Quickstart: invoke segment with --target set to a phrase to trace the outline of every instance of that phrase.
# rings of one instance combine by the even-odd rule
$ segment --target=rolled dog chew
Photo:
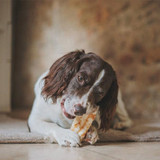
[[[97,110],[92,113],[90,114],[85,114],[82,116],[76,116],[72,124],[71,129],[71,130],[75,132],[80,136],[80,140],[82,141],[90,127],[91,127],[92,123],[96,117]]]

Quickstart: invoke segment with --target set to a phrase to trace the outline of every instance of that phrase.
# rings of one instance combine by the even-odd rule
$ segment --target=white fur
[[[105,72],[103,69],[99,74],[97,79],[94,83],[93,85],[89,90],[82,98],[83,102],[84,102],[84,106],[87,106],[87,113],[93,112],[91,105],[92,104],[88,103],[88,98],[94,87],[96,87],[102,79],[105,73]]]
[[[42,134],[48,138],[49,138],[51,143],[54,142],[58,143],[65,146],[67,145],[74,146],[79,146],[80,144],[80,140],[78,134],[75,133],[69,129],[73,121],[74,120],[68,119],[66,118],[61,111],[61,107],[60,104],[61,100],[59,99],[58,98],[56,103],[52,103],[52,101],[51,100],[45,101],[41,94],[41,92],[43,85],[44,82],[42,80],[44,76],[48,73],[46,72],[39,78],[35,86],[35,96],[36,96],[34,101],[33,106],[28,122],[31,132],[34,132]]]
[[[41,94],[42,88],[44,84],[43,78],[47,75],[48,71],[47,71],[39,78],[35,85],[35,90],[34,88],[35,94],[35,98],[30,116],[28,122],[31,132],[34,132],[39,133],[45,136],[49,139],[51,143],[55,142],[63,146],[79,146],[81,145],[80,140],[78,134],[70,130],[71,125],[73,121],[74,120],[70,119],[66,118],[66,117],[61,110],[61,102],[64,97],[56,99],[56,103],[52,103],[52,100],[50,99],[46,101],[44,99]],[[119,112],[116,113],[121,113],[121,117],[125,117],[123,122],[126,121],[130,120],[126,111],[125,112],[124,103],[123,105],[120,99],[120,105],[119,103],[118,108],[120,107],[121,108]],[[75,96],[76,97],[72,97],[72,102],[70,101],[65,101],[64,107],[68,113],[73,114],[73,110],[69,109],[68,110],[69,106],[73,105],[76,100],[77,103],[77,97]],[[93,86],[97,85],[102,78],[104,74],[104,70],[102,70],[99,75],[97,80],[96,81]],[[100,126],[100,118],[99,111],[96,117],[96,118],[96,119]],[[86,95],[81,99],[81,101],[87,102],[88,96]]]

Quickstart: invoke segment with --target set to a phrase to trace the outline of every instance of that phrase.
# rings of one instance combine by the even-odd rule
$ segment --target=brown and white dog
[[[51,66],[49,71],[45,72],[38,80],[35,85],[35,95],[36,95],[31,113],[28,122],[29,127],[31,132],[34,132],[42,134],[51,140],[49,142],[55,142],[61,145],[66,146],[80,146],[80,140],[78,134],[70,130],[73,120],[75,116],[92,113],[98,106],[99,110],[89,132],[91,138],[97,137],[93,142],[94,143],[98,140],[98,130],[108,130],[115,113],[119,120],[113,127],[119,129],[129,127],[132,123],[125,109],[118,86],[115,72],[111,66],[94,53],[90,53],[86,54],[83,50],[81,51],[77,51],[71,52],[65,55],[59,59]]]

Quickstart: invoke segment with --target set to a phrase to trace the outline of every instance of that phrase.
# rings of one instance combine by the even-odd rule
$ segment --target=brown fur
[[[116,105],[118,101],[117,99],[118,93],[118,86],[116,78],[112,83],[107,93],[103,99],[98,103],[100,107],[100,111],[101,123],[100,129],[104,130],[105,131],[109,129],[110,127],[111,122],[114,116],[116,108]]]
[[[62,96],[62,93],[68,85],[70,81],[70,80],[76,72],[78,70],[77,61],[82,58],[83,55],[85,55],[85,53],[82,49],[82,51],[77,51],[71,52],[65,55],[59,59],[54,63],[53,64],[50,68],[50,70],[48,74],[44,79],[45,80],[45,84],[42,91],[42,95],[46,97],[46,98],[50,98],[55,99],[60,96]]]

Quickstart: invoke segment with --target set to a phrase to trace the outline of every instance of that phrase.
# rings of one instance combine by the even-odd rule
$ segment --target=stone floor
[[[100,143],[93,146],[89,145],[90,146],[84,146],[80,148],[76,148],[62,147],[56,144],[0,144],[0,160],[66,160],[119,160],[160,160],[160,143],[158,142],[146,142],[142,143],[136,142],[132,143],[130,142],[126,143],[127,142],[123,143],[104,143],[106,144]]]

